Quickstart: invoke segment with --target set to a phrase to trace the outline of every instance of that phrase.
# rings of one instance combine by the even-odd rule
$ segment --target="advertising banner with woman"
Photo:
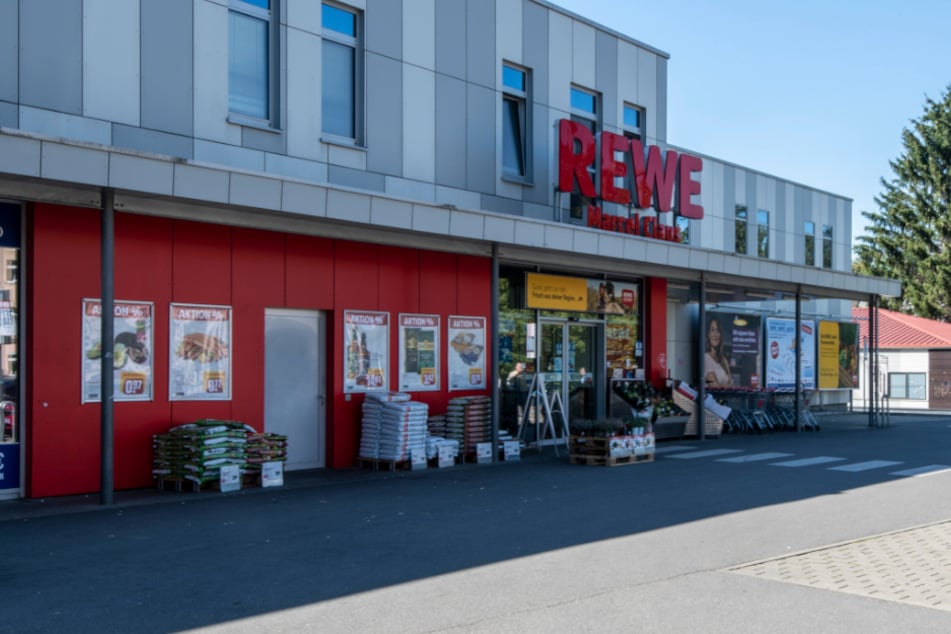
[[[153,381],[152,343],[153,329],[153,303],[147,302],[115,301],[113,318],[114,338],[112,345],[112,368],[105,371],[111,371],[114,377],[114,401],[147,401],[152,399]],[[101,370],[103,351],[101,339],[101,301],[97,299],[83,299],[82,345],[83,352],[82,365],[82,403],[99,402],[101,398]]]
[[[232,310],[230,306],[179,304],[170,304],[169,400],[231,400],[231,357],[230,353],[231,337]]]
[[[761,320],[760,316],[734,314],[723,312],[708,312],[706,320],[706,339],[704,359],[704,377],[707,387],[742,387],[755,388],[760,387],[761,363]]]

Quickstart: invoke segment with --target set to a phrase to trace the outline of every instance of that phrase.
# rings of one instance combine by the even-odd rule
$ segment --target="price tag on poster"
[[[478,390],[486,388],[486,317],[450,316],[448,320],[448,331],[447,335],[449,342],[448,362],[450,383],[449,390]]]
[[[513,440],[511,441],[505,441],[503,445],[503,456],[505,461],[515,461],[520,460],[520,445],[518,440]]]
[[[455,462],[454,450],[452,446],[448,445],[440,445],[438,448],[438,468],[445,468],[454,466]]]
[[[440,358],[439,341],[440,316],[436,315],[399,314],[399,383],[401,391],[436,391],[440,389],[439,374],[439,362]]]
[[[230,351],[232,328],[232,310],[229,306],[170,304],[169,400],[231,400],[231,358]]]
[[[270,461],[262,463],[261,474],[261,487],[266,487],[283,486],[283,462],[279,461]]]
[[[241,484],[240,467],[237,465],[225,465],[220,468],[220,492],[226,492],[241,490]]]
[[[477,443],[476,448],[477,463],[479,464],[492,463],[492,442],[483,442],[481,443]]]
[[[152,399],[153,379],[153,304],[148,302],[118,301],[114,302],[113,326],[114,339],[111,345],[112,368],[106,369],[114,376],[114,401],[147,401]],[[102,363],[105,357],[101,340],[101,301],[97,299],[83,299],[82,345],[82,402],[100,402],[102,389],[101,380]]]
[[[389,345],[389,312],[383,312],[346,310],[344,314],[343,332],[344,388],[344,393],[357,393],[375,390],[385,390],[387,386]]]

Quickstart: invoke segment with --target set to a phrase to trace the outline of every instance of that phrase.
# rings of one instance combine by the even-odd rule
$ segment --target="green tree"
[[[902,131],[903,153],[889,163],[895,176],[889,181],[881,178],[882,193],[874,199],[879,208],[877,212],[862,211],[868,223],[865,235],[858,238],[854,270],[871,275],[897,279],[902,282],[903,293],[901,298],[884,302],[888,307],[932,319],[951,322],[951,85],[938,102],[926,97],[923,114]]]

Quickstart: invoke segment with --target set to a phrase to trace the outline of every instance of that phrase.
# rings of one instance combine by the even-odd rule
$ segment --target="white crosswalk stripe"
[[[715,449],[713,450],[695,451],[684,453],[678,453],[670,455],[669,458],[688,459],[702,458],[743,452],[742,450],[736,449]]]
[[[795,455],[790,453],[771,452],[741,456],[737,456],[728,458],[722,458],[718,459],[719,462],[736,463],[741,463],[761,461],[787,457]]]
[[[904,476],[907,477],[914,477],[930,475],[946,471],[951,470],[951,466],[938,464],[940,465],[930,465],[922,467],[893,472],[888,475]]]
[[[772,466],[792,467],[790,468],[816,465],[845,460],[845,458],[824,456],[820,456],[818,457],[801,459],[775,463],[771,463]]]
[[[829,468],[829,470],[848,472],[859,472],[868,470],[877,469],[903,464],[901,461],[873,460],[874,461],[869,461],[838,466]]]

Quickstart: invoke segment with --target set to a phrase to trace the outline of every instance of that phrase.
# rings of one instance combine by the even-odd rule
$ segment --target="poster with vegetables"
[[[485,350],[486,317],[449,316],[447,337],[449,342],[448,361],[450,390],[476,390],[483,389],[487,386]]]
[[[232,308],[228,306],[181,304],[170,304],[169,400],[230,400],[232,386],[231,363]]]
[[[440,317],[436,315],[410,314],[399,314],[399,321],[399,382],[401,391],[419,391],[440,390],[439,372],[439,335]]]
[[[344,393],[355,393],[387,389],[389,342],[389,312],[383,312],[346,310],[344,314]]]
[[[112,373],[114,382],[113,397],[115,401],[150,401],[153,395],[153,363],[152,359],[153,329],[153,303],[146,302],[114,301],[113,309],[113,341],[109,343],[112,349],[112,367],[105,370]],[[102,395],[102,378],[103,344],[101,340],[102,316],[102,305],[100,299],[83,299],[82,338],[82,402],[100,402]]]

